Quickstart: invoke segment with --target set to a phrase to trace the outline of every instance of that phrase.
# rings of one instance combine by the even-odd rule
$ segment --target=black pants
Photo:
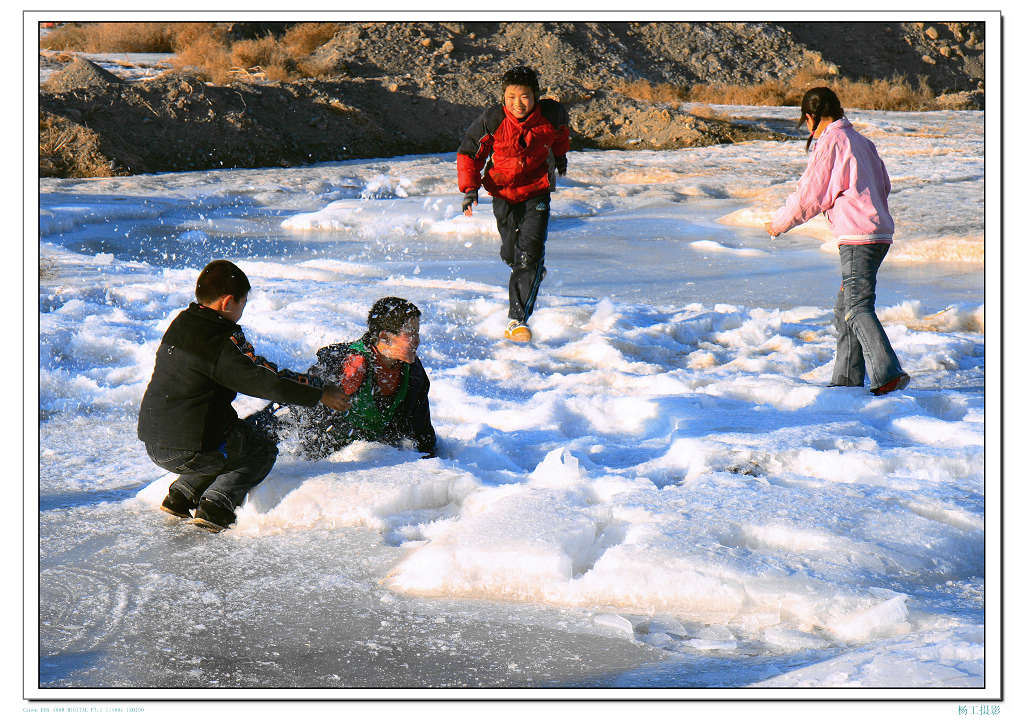
[[[196,506],[201,499],[207,499],[229,510],[241,505],[247,493],[264,479],[273,467],[278,453],[276,443],[248,419],[235,421],[230,429],[223,447],[210,451],[192,451],[147,445],[147,453],[157,465],[180,476],[169,487],[182,493]]]
[[[512,268],[509,283],[509,318],[525,322],[532,314],[540,284],[544,274],[544,254],[550,210],[550,194],[545,194],[513,205],[500,197],[494,197],[492,206],[501,240],[501,259]]]

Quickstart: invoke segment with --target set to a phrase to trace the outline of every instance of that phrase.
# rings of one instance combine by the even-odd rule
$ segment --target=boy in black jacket
[[[351,402],[340,389],[303,374],[281,369],[256,354],[237,324],[243,313],[250,285],[246,275],[232,262],[216,259],[203,269],[196,284],[196,301],[178,315],[166,331],[156,355],[154,371],[139,411],[138,437],[145,443],[148,455],[161,468],[180,474],[170,487],[160,509],[184,519],[196,508],[194,523],[217,533],[235,522],[234,509],[242,503],[248,491],[264,479],[276,461],[277,446],[248,419],[239,420],[231,404],[237,393],[306,406],[323,404],[336,410],[346,410]]]

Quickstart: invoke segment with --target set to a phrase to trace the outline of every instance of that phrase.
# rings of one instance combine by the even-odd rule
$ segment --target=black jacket
[[[222,317],[214,310],[192,303],[174,319],[165,333],[157,353],[153,375],[141,403],[138,426],[138,437],[147,444],[185,450],[213,450],[221,445],[237,415],[231,404],[237,393],[304,406],[315,406],[321,398],[323,384],[316,378],[278,369],[276,365],[255,354],[238,325]]]
[[[432,456],[436,454],[436,435],[431,423],[428,396],[430,383],[423,365],[418,358],[409,368],[409,384],[405,398],[396,410],[392,421],[385,426],[380,436],[371,436],[346,421],[346,414],[335,412],[323,406],[307,409],[297,409],[296,415],[300,438],[305,455],[310,458],[323,458],[357,439],[399,445],[403,439],[411,439],[419,452]],[[309,374],[319,377],[324,383],[340,383],[341,368],[346,358],[357,351],[350,349],[350,344],[342,343],[321,348],[317,353],[317,363],[310,367]],[[362,383],[374,383],[371,371]]]

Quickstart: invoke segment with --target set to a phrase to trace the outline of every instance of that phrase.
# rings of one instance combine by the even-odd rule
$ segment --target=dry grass
[[[665,84],[651,85],[647,80],[620,84],[614,90],[633,98],[649,102],[686,102],[722,105],[748,105],[799,106],[805,91],[816,86],[827,85],[836,92],[845,107],[880,110],[927,110],[940,109],[925,78],[919,78],[915,85],[902,76],[896,76],[890,79],[869,81],[855,81],[832,74],[827,67],[815,64],[799,70],[789,81],[775,80],[753,85],[726,85],[696,84],[688,88]]]
[[[306,77],[320,77],[331,73],[335,67],[328,60],[312,56],[313,52],[337,33],[341,26],[337,23],[300,23],[293,26],[279,38],[268,35],[261,38],[232,42],[228,39],[225,24],[192,22],[188,23],[72,23],[55,28],[41,40],[42,47],[51,50],[70,50],[88,52],[159,52],[176,53],[172,63],[178,69],[196,72],[215,83],[224,83],[235,77],[243,77],[285,81]]]
[[[171,52],[175,51],[173,23],[149,23],[104,22],[100,23],[78,23],[63,25],[54,29],[39,41],[42,48],[57,50],[73,50],[96,53],[105,52]]]
[[[905,77],[899,76],[891,80],[879,80],[857,83],[842,83],[835,89],[845,106],[869,109],[888,110],[929,110],[940,109],[936,102],[936,98],[925,78],[920,77],[915,88]]]
[[[297,76],[297,65],[295,59],[290,56],[282,43],[270,36],[265,36],[259,39],[239,41],[233,44],[230,51],[230,59],[233,67],[248,69],[259,68],[266,79],[285,81],[293,79]]]
[[[222,24],[205,22],[189,22],[187,23],[173,23],[174,43],[174,51],[179,53],[190,46],[197,43],[226,46],[228,45],[227,30],[226,26]]]
[[[342,26],[337,23],[300,23],[288,29],[280,41],[292,58],[307,56],[332,38],[341,30]]]
[[[231,53],[226,43],[211,35],[197,35],[179,49],[176,55],[172,60],[172,64],[180,70],[188,69],[198,72],[214,83],[222,84],[231,79],[230,71],[232,67]]]
[[[279,38],[268,35],[257,39],[230,42],[223,23],[129,23],[108,22],[104,23],[72,23],[57,27],[40,40],[42,47],[51,50],[74,50],[88,52],[164,52],[176,54],[172,62],[178,69],[195,71],[214,83],[224,83],[236,77],[286,81],[307,77],[323,77],[337,71],[332,61],[312,54],[342,28],[339,23],[300,23],[291,27]],[[786,80],[774,80],[754,85],[721,85],[697,84],[691,87],[656,84],[643,80],[619,84],[614,90],[638,100],[659,103],[689,102],[732,105],[798,105],[804,91],[818,84],[833,87],[846,107],[887,110],[922,110],[939,109],[935,96],[923,78],[918,79],[916,86],[900,75],[889,80],[853,81],[838,76],[836,68],[824,62],[818,55],[811,54],[803,68]]]
[[[665,83],[653,85],[648,80],[640,80],[622,83],[612,88],[617,92],[635,99],[647,102],[665,103],[682,102],[686,100],[686,91],[679,87]]]

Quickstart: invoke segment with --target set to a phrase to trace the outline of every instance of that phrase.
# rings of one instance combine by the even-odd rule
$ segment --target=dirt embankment
[[[328,78],[287,83],[247,80],[212,86],[195,74],[167,73],[151,80],[127,82],[82,59],[74,59],[40,88],[40,175],[80,177],[232,167],[282,166],[361,157],[454,151],[465,128],[484,106],[497,100],[500,73],[514,63],[528,63],[539,72],[544,93],[562,101],[570,110],[573,148],[667,149],[781,136],[768,127],[741,125],[679,111],[674,105],[639,100],[615,91],[622,83],[640,81],[686,86],[698,83],[756,83],[789,75],[810,64],[863,77],[924,76],[936,92],[947,93],[952,107],[980,107],[983,102],[983,27],[967,23],[704,23],[348,23],[315,53],[334,70]]]

